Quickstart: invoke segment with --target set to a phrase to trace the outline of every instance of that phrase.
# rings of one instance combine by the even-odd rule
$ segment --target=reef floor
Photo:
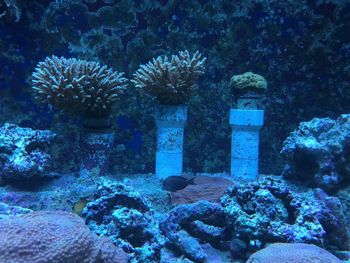
[[[311,207],[305,207],[304,199],[317,200],[313,197],[320,194],[313,189],[285,180],[281,176],[269,175],[260,175],[259,181],[241,185],[225,173],[210,174],[206,173],[188,173],[183,176],[191,178],[195,175],[194,184],[173,193],[162,190],[162,184],[154,174],[111,174],[107,176],[97,176],[93,174],[84,177],[76,173],[56,174],[50,180],[36,184],[27,183],[0,186],[0,203],[36,211],[47,210],[72,212],[84,218],[86,223],[93,232],[99,234],[108,232],[112,221],[120,229],[116,232],[111,231],[108,235],[116,245],[123,248],[135,262],[140,262],[147,253],[150,258],[162,258],[162,261],[148,261],[152,262],[167,262],[168,257],[173,259],[186,254],[185,259],[175,262],[202,262],[200,258],[196,258],[197,252],[188,250],[186,244],[193,244],[211,262],[244,262],[244,259],[232,260],[233,253],[246,253],[245,258],[264,247],[259,240],[265,235],[264,224],[271,220],[275,222],[273,231],[268,234],[270,238],[286,242],[288,233],[302,233],[305,224],[311,229],[303,236],[294,236],[296,243],[320,235],[325,235],[320,228],[331,229],[340,222],[330,222],[329,226],[322,223],[335,215],[339,215],[325,207],[320,206],[320,201],[310,201]],[[128,234],[122,233],[127,225],[137,231],[140,238],[145,240],[141,248]],[[248,245],[243,245],[241,240],[232,239],[232,235],[227,232],[230,228],[248,237]],[[302,216],[293,219],[299,224],[289,224],[292,215],[288,209],[290,205]],[[163,246],[167,242],[175,246],[181,252],[178,256]],[[241,222],[237,221],[236,211],[248,218]],[[341,244],[340,240],[325,236],[335,244]],[[321,224],[310,226],[308,222],[318,221],[320,217]],[[288,197],[293,201],[288,205],[283,204]],[[139,222],[134,227],[132,218]],[[97,221],[98,217],[103,218],[103,223]],[[249,217],[255,225],[249,225]],[[150,245],[152,253],[146,252]],[[262,221],[259,215],[267,216]],[[112,202],[105,207],[104,202]],[[191,228],[197,229],[191,233]],[[119,235],[124,235],[122,240]],[[225,217],[226,222],[221,221]]]

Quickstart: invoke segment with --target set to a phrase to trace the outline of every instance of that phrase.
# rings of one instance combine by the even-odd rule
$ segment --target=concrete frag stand
[[[187,118],[187,106],[182,105],[176,106],[160,105],[156,107],[155,114],[155,120],[157,128],[157,140],[156,163],[156,176],[160,179],[164,179],[170,176],[177,175],[181,175],[183,171],[183,147],[184,129]]]
[[[232,128],[231,157],[231,174],[235,180],[256,180],[258,177],[259,153],[259,138],[260,130],[263,124],[264,110],[230,109],[230,124]]]
[[[88,176],[92,175],[97,176],[104,175],[108,174],[109,170],[109,157],[110,151],[113,146],[115,136],[114,132],[110,129],[111,125],[109,120],[100,120],[96,121],[89,119],[84,122],[84,127],[83,131],[81,135],[81,157],[80,176]]]

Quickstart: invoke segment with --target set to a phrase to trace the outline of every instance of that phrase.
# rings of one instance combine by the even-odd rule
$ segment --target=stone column
[[[181,175],[183,171],[183,147],[184,129],[187,118],[187,106],[183,105],[160,105],[156,107],[155,116],[155,120],[157,127],[157,140],[156,163],[156,175],[159,179],[163,179],[169,176],[177,175]]]
[[[231,149],[231,174],[235,180],[255,180],[258,178],[259,154],[259,138],[260,130],[263,124],[264,110],[240,109],[230,109],[230,124],[232,128]]]
[[[109,170],[109,157],[110,151],[113,146],[115,134],[111,129],[111,123],[109,119],[98,119],[88,118],[83,121],[84,128],[81,137],[81,157],[80,176],[88,176],[92,175],[97,176],[104,175],[108,174]]]

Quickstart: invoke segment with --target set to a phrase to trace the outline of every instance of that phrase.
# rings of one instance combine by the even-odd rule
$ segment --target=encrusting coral
[[[0,220],[0,262],[30,262],[34,263],[45,262],[53,262],[57,263],[70,262],[93,263],[97,262],[106,263],[118,262],[119,263],[126,263],[129,257],[119,248],[113,245],[111,241],[105,238],[101,238],[92,233],[81,218],[74,214],[60,211],[38,211],[19,216],[8,216],[7,218]]]
[[[48,57],[43,61],[38,63],[32,75],[33,79],[33,88],[36,99],[42,102],[48,103],[59,109],[64,111],[79,114],[83,114],[92,117],[104,117],[111,113],[113,104],[120,99],[119,95],[123,93],[126,88],[127,79],[123,77],[123,73],[120,73],[98,63],[93,61],[80,60],[73,58],[67,59],[63,57],[59,58],[55,56]]]
[[[176,55],[172,55],[170,59],[165,56],[160,56],[145,64],[140,66],[140,68],[133,74],[134,78],[132,81],[136,87],[141,89],[145,93],[162,104],[171,105],[175,105],[184,104],[188,99],[192,91],[195,90],[198,77],[204,73],[204,63],[206,59],[198,50],[191,56],[189,52],[186,49],[185,51],[181,51]]]
[[[233,75],[230,81],[230,85],[235,92],[239,92],[240,93],[249,91],[258,92],[264,92],[267,88],[267,82],[263,76],[250,72],[246,72],[246,73],[238,75]]]
[[[300,262],[307,263],[320,262],[337,263],[341,263],[342,261],[327,251],[321,248],[314,245],[299,243],[290,244],[286,243],[275,243],[255,253],[250,257],[246,263],[259,263],[257,262],[271,263],[280,262],[278,263]]]

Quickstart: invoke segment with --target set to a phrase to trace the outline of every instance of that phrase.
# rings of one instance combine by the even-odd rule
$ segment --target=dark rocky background
[[[213,172],[229,170],[230,147],[230,128],[228,122],[228,111],[232,100],[227,91],[231,75],[251,71],[262,75],[267,79],[269,86],[266,104],[266,116],[261,138],[261,171],[265,173],[280,173],[283,165],[279,152],[283,141],[299,122],[309,120],[315,117],[336,117],[342,113],[350,113],[350,2],[346,0],[292,0],[288,1],[270,0],[175,1],[87,0],[28,1],[0,0],[0,124],[7,121],[28,127],[52,130],[61,135],[61,142],[56,146],[57,169],[74,170],[78,169],[80,120],[72,116],[62,115],[46,106],[37,104],[33,101],[31,93],[30,76],[37,62],[51,55],[97,60],[131,76],[139,65],[160,54],[169,54],[185,49],[192,51],[199,50],[208,57],[206,74],[199,83],[200,88],[190,101],[189,116],[185,142],[185,171],[198,171]],[[129,94],[117,108],[114,116],[117,139],[112,158],[114,171],[134,173],[139,172],[150,172],[154,169],[155,135],[152,103],[142,98],[131,87]]]

